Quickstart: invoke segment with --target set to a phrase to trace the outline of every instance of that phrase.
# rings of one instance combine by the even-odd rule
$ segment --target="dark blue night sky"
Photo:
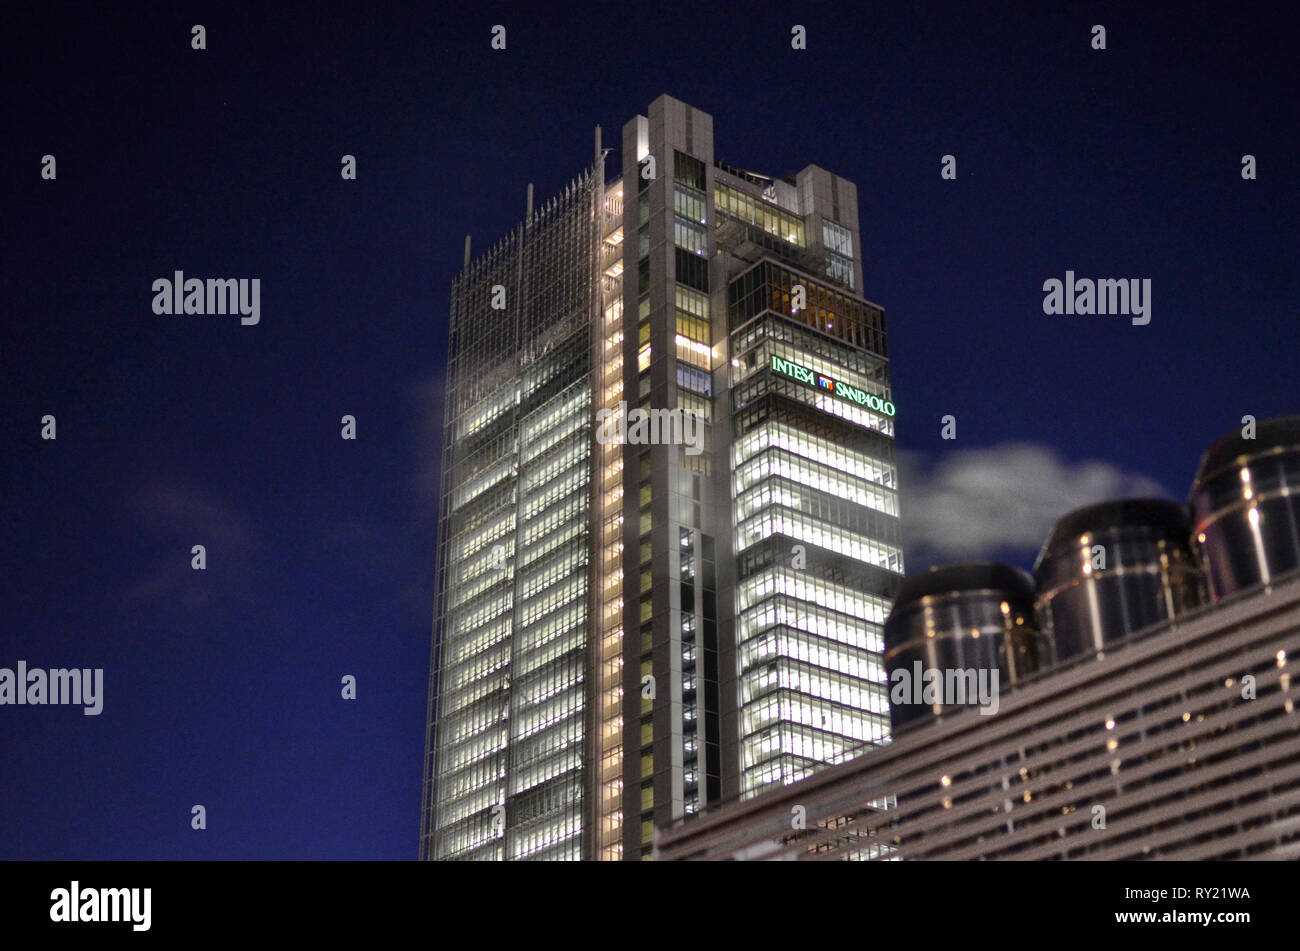
[[[1297,142],[1295,39],[1284,13],[1245,3],[1030,3],[469,6],[465,14],[432,4],[41,6],[5,11],[3,280],[0,667],[104,667],[104,713],[87,718],[78,707],[0,707],[0,858],[415,858],[417,844],[433,575],[437,462],[449,291],[468,231],[480,251],[521,219],[529,181],[544,198],[590,162],[594,124],[617,146],[622,124],[665,91],[714,115],[718,157],[778,176],[815,163],[859,183],[867,297],[887,308],[910,571],[935,561],[999,555],[1027,566],[1053,520],[1073,506],[1121,494],[1185,495],[1202,449],[1241,420],[1300,411],[1296,312]],[[153,315],[151,282],[178,269],[190,276],[260,278],[261,320]],[[1152,321],[1043,315],[1043,283],[1066,274],[1152,280]],[[808,27],[808,51],[789,49],[794,23]],[[190,570],[191,545],[207,546],[207,571]],[[508,50],[489,49],[491,26],[507,26]],[[341,155],[357,156],[358,180],[340,179]],[[958,179],[940,180],[941,155],[956,155]],[[343,414],[357,417],[357,441],[339,438]],[[190,49],[192,24],[206,25],[207,50]],[[939,439],[943,415],[957,417],[957,441]],[[1106,26],[1107,50],[1090,49],[1091,25]],[[340,699],[343,675],[357,677],[358,700]],[[192,805],[207,807],[207,830],[190,829]],[[56,156],[57,180],[40,179],[42,155]],[[44,415],[57,417],[57,441],[39,438]],[[1258,181],[1240,177],[1245,153],[1258,159]]]

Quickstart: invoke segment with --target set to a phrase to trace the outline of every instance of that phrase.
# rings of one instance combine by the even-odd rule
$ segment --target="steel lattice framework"
[[[584,847],[586,796],[583,770],[588,729],[586,683],[589,664],[589,523],[591,504],[592,327],[598,310],[596,208],[603,190],[599,167],[593,166],[460,273],[452,288],[440,509],[432,684],[427,730],[420,857],[503,859],[529,857],[579,858]]]

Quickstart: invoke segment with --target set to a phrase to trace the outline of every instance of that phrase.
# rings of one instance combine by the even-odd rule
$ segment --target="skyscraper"
[[[421,857],[637,859],[650,854],[654,828],[770,785],[794,781],[862,744],[886,740],[889,717],[881,658],[881,628],[902,571],[884,310],[864,299],[856,185],[812,164],[788,179],[742,170],[715,158],[712,116],[663,95],[623,127],[621,171],[611,175],[598,129],[593,163],[560,194],[534,209],[530,187],[525,220],[480,258],[467,260],[452,289],[434,641],[421,839]]]

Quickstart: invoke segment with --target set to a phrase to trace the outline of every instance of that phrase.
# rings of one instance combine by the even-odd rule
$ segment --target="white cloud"
[[[942,561],[991,560],[1002,550],[1035,551],[1042,545],[1055,522],[1067,512],[1092,503],[1126,497],[1172,497],[1157,481],[1096,459],[1071,464],[1050,447],[1026,443],[1013,443],[989,448],[953,450],[934,463],[912,453],[900,453],[901,523],[906,550],[924,552]]]
[[[230,596],[232,584],[245,581],[250,571],[249,561],[255,550],[255,531],[249,519],[211,493],[165,482],[157,482],[134,493],[128,501],[136,531],[162,546],[167,553],[155,566],[150,576],[126,588],[123,599],[130,606],[149,604],[187,611],[199,610],[210,602],[216,588],[210,577],[219,573],[223,576],[226,594]],[[198,572],[191,569],[191,549],[194,544],[204,544],[209,559],[222,566],[222,571]]]

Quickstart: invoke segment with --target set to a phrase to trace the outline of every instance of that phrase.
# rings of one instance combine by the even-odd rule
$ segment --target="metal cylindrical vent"
[[[979,563],[934,568],[903,581],[884,628],[885,664],[889,677],[891,719],[895,728],[959,707],[986,703],[970,694],[972,686],[981,691],[1014,681],[1047,664],[1049,643],[1037,628],[1034,610],[1034,590],[1030,576],[1019,569],[1001,564]],[[927,677],[932,686],[936,678],[942,686],[926,693]],[[965,698],[950,689],[965,684]]]
[[[1204,581],[1189,544],[1189,520],[1186,510],[1175,502],[1161,499],[1129,499],[1101,503],[1073,511],[1057,523],[1034,564],[1041,626],[1053,641],[1057,661],[1098,650],[1137,631],[1184,613],[1204,602]]]
[[[1249,439],[1238,429],[1214,443],[1202,458],[1190,495],[1195,548],[1206,573],[1214,600],[1265,582],[1300,566],[1300,416],[1286,416],[1260,422]]]

